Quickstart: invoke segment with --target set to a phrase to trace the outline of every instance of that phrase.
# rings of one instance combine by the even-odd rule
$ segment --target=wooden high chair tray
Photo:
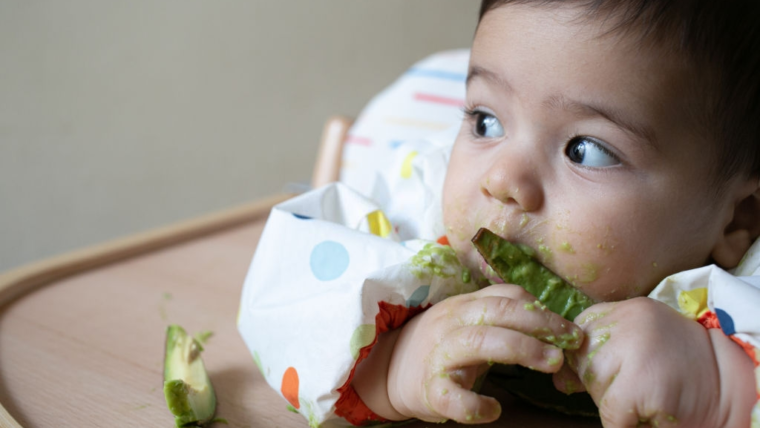
[[[308,427],[303,417],[286,411],[286,402],[266,385],[236,329],[235,321],[243,281],[270,207],[288,196],[280,195],[240,208],[68,255],[0,276],[0,427],[107,426],[173,427],[173,421],[164,401],[162,389],[162,365],[165,328],[170,322],[182,325],[190,332],[213,331],[203,356],[218,397],[217,416],[226,419],[231,427]],[[521,405],[519,411],[505,414],[499,422],[485,426],[562,427],[599,427],[598,421],[559,416]],[[494,389],[488,391],[506,402],[512,399]],[[429,426],[420,422],[409,427]]]

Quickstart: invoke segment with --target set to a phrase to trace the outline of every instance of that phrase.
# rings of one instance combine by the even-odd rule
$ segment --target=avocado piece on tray
[[[522,287],[532,294],[550,310],[571,321],[584,310],[592,305],[594,301],[545,267],[534,258],[535,251],[528,246],[510,243],[487,229],[481,228],[472,240],[476,248],[499,277],[507,283],[514,284]],[[489,372],[488,381],[505,389],[520,398],[536,406],[571,415],[593,417],[598,417],[598,409],[588,393],[584,392],[566,395],[554,387],[551,374],[537,372],[521,366],[496,364]]]
[[[167,327],[166,335],[164,369],[164,395],[169,409],[174,416],[176,427],[202,426],[212,423],[216,407],[216,396],[200,355],[203,348],[196,339],[188,335],[183,328],[177,325],[171,325]]]

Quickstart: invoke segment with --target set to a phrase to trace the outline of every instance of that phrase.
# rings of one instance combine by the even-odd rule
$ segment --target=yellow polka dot
[[[408,154],[402,164],[401,171],[401,177],[407,179],[411,177],[413,171],[413,167],[412,163],[414,158],[418,155],[418,152],[414,151]]]
[[[392,230],[392,226],[390,222],[381,210],[377,210],[367,215],[367,219],[369,226],[370,232],[375,235],[385,238],[390,234]]]
[[[695,319],[699,318],[702,314],[708,310],[707,303],[707,288],[699,288],[689,291],[681,291],[678,296],[678,303],[681,313],[690,318]]]
[[[371,344],[375,338],[376,330],[375,325],[369,324],[363,324],[355,329],[350,340],[350,351],[354,359],[358,358],[361,349]]]

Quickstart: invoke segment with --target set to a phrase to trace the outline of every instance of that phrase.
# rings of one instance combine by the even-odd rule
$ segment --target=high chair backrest
[[[365,194],[370,194],[374,173],[388,166],[393,157],[394,149],[403,141],[422,138],[431,134],[458,128],[462,120],[469,53],[467,49],[446,51],[432,55],[415,64],[390,85],[374,97],[363,110],[354,123],[348,118],[340,116],[332,117],[326,122],[312,180],[313,188],[338,180]]]

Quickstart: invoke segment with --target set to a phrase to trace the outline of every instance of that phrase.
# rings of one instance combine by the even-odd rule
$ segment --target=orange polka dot
[[[285,398],[294,408],[298,409],[300,405],[298,397],[299,389],[299,380],[297,372],[294,367],[288,367],[285,372],[282,379],[281,392]]]

